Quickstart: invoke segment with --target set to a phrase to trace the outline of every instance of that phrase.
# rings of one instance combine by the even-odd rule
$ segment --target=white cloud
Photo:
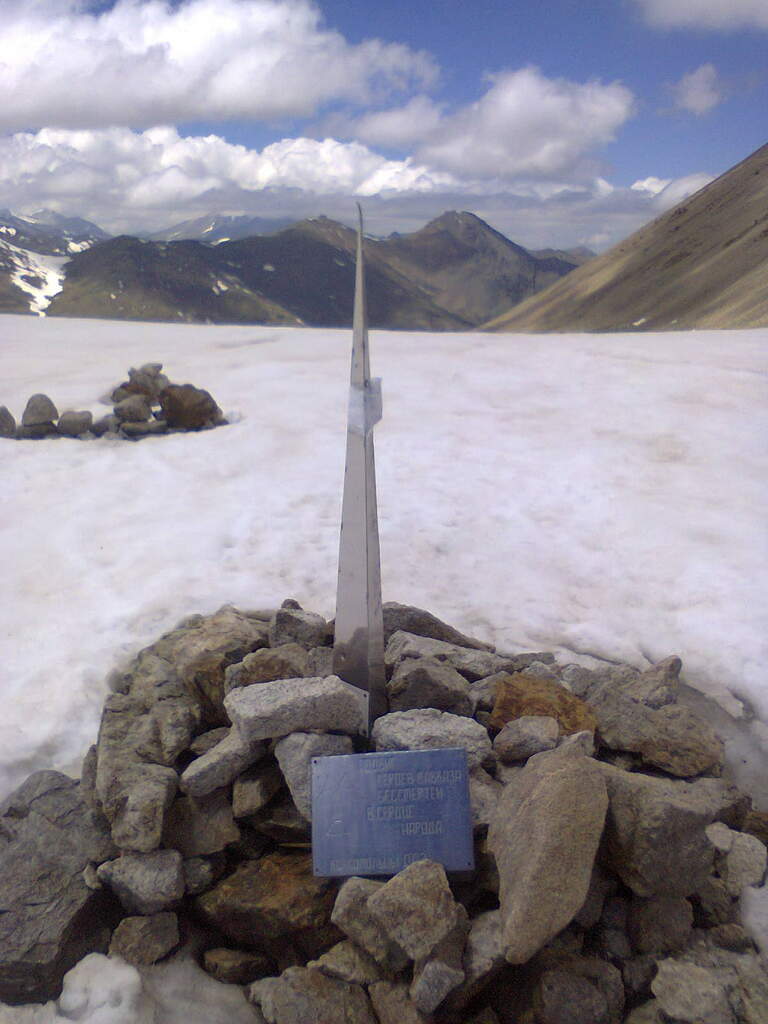
[[[661,27],[686,27],[729,30],[734,29],[755,28],[768,29],[768,3],[764,0],[636,0],[644,12],[649,23]]]
[[[392,92],[431,84],[438,74],[432,58],[400,44],[370,40],[355,46],[322,24],[321,12],[312,0],[185,0],[173,5],[160,0],[119,0],[111,10],[94,11],[76,0],[32,3],[27,0],[4,0],[0,34],[0,96],[0,129],[11,130],[53,125],[72,128],[123,125],[142,127],[164,122],[246,117],[261,119],[312,115],[325,104],[339,100],[361,105],[388,97]]]
[[[683,76],[679,82],[672,86],[672,90],[676,108],[694,113],[700,116],[715,108],[724,98],[724,92],[716,68],[710,63],[706,63],[693,71]]]
[[[703,173],[696,173],[673,180],[654,196],[654,206],[658,212],[670,209],[714,180],[714,176]]]
[[[364,142],[387,147],[409,146],[439,131],[443,116],[440,107],[427,96],[417,95],[401,107],[371,112],[345,124],[340,123],[339,128],[345,128],[347,134],[352,134]]]
[[[672,179],[661,179],[655,176],[649,176],[647,178],[635,181],[631,186],[632,190],[643,193],[647,193],[651,195],[657,195],[662,191],[670,184]]]

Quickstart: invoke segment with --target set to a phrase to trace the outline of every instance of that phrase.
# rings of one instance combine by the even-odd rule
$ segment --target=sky
[[[374,4],[359,0],[124,0],[112,4],[78,0],[4,0],[0,30],[0,204],[24,215],[43,207],[92,219],[110,231],[153,231],[209,212],[297,218],[324,213],[350,222],[356,199],[363,199],[370,231],[413,230],[446,209],[470,209],[522,245],[606,248],[766,143],[768,120],[768,0],[554,0],[542,5],[509,0],[395,0]]]

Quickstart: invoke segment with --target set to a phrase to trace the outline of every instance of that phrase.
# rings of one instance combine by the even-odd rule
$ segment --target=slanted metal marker
[[[341,678],[367,693],[367,717],[368,731],[376,718],[387,712],[385,681],[380,559],[374,455],[373,428],[382,416],[381,379],[370,377],[363,252],[363,222],[362,211],[358,203],[359,224],[358,229],[351,371],[345,473],[340,541],[333,670]]]

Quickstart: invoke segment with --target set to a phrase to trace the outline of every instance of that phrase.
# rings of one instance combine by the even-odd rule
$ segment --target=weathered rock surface
[[[261,741],[245,740],[236,729],[231,729],[218,743],[201,756],[192,761],[182,774],[179,784],[183,791],[195,797],[201,797],[231,783],[234,779],[262,758],[266,752],[266,744]]]
[[[485,770],[479,767],[474,767],[469,773],[469,794],[473,828],[476,833],[485,831],[495,816],[502,787],[502,783],[488,774]]]
[[[177,797],[166,813],[164,824],[163,841],[165,846],[179,851],[184,859],[217,853],[240,839],[240,831],[234,820],[232,808],[226,789],[218,789],[202,797],[184,796]]]
[[[172,912],[161,912],[148,916],[139,916],[127,917],[122,920],[113,934],[109,949],[110,956],[120,956],[129,963],[136,965],[150,965],[171,953],[178,945],[180,940],[177,915]]]
[[[496,696],[490,723],[492,727],[500,730],[510,721],[527,716],[545,716],[557,719],[562,734],[570,734],[582,731],[594,731],[597,724],[594,711],[583,701],[576,697],[560,684],[534,675],[518,672],[499,680],[496,685]]]
[[[12,1004],[44,1001],[59,995],[64,974],[88,952],[106,952],[110,931],[118,914],[116,904],[106,891],[89,889],[82,874],[91,861],[98,863],[115,854],[107,824],[83,798],[77,782],[55,771],[35,772],[0,805],[0,1000]]]
[[[473,709],[469,696],[469,685],[464,677],[448,664],[427,658],[416,660],[408,658],[399,664],[387,686],[390,708],[393,712],[421,708],[435,708],[460,715],[471,716]]]
[[[489,845],[496,858],[500,879],[500,898],[505,956],[510,963],[523,964],[572,920],[585,901],[608,806],[606,787],[596,763],[573,752],[556,750],[535,756],[520,775],[502,790],[497,815],[489,830]]]
[[[353,877],[346,880],[341,887],[336,898],[331,917],[332,923],[341,929],[348,938],[384,967],[398,971],[406,965],[407,957],[403,950],[391,940],[383,930],[378,919],[370,909],[368,905],[370,898],[381,890],[385,883],[357,877]]]
[[[294,732],[275,743],[274,752],[295,804],[300,814],[307,820],[311,820],[311,779],[312,757],[335,756],[353,753],[352,740],[347,736],[319,733]]]
[[[335,731],[354,735],[362,731],[365,725],[365,711],[360,691],[335,676],[284,680],[231,690],[224,701],[227,712],[241,735],[248,741],[282,737],[294,732],[309,730]]]
[[[236,779],[233,788],[233,811],[235,818],[244,818],[255,814],[262,810],[283,785],[284,780],[278,767],[274,762],[270,761],[250,769]]]
[[[150,420],[152,413],[151,406],[145,397],[139,394],[135,394],[121,400],[114,405],[114,413],[119,423],[130,422],[134,423],[139,422],[144,422]]]
[[[304,940],[311,942],[313,932],[328,931],[330,939],[328,948],[342,937],[334,928],[332,936],[327,927],[330,922],[336,887],[333,881],[313,877],[311,859],[307,854],[274,852],[259,859],[240,864],[234,872],[217,883],[214,888],[197,898],[196,905],[206,920],[215,925],[231,940],[246,947],[260,946],[263,940],[275,939],[291,935],[293,941],[301,945]]]
[[[248,998],[260,1006],[268,1024],[330,1024],[337,1021],[344,1024],[378,1024],[363,988],[328,976],[317,970],[291,966],[277,979],[266,979],[251,986]]]
[[[207,973],[224,984],[247,985],[270,974],[273,969],[271,962],[265,955],[257,952],[220,948],[216,948],[205,951],[203,959],[203,966]]]
[[[715,860],[718,874],[722,879],[731,897],[737,898],[745,886],[759,886],[764,878],[768,861],[768,851],[762,842],[755,836],[730,829],[719,821],[709,826],[706,830],[707,837],[716,850]]]
[[[493,646],[465,635],[427,611],[413,606],[404,605],[396,602],[384,602],[383,607],[383,616],[385,645],[396,631],[401,631],[438,640],[463,647],[493,652]]]
[[[181,855],[176,850],[158,850],[147,854],[128,853],[115,860],[104,862],[98,869],[98,878],[111,888],[127,911],[132,914],[151,915],[175,905],[184,895],[184,878]]]
[[[607,1001],[598,988],[585,978],[560,970],[554,969],[543,972],[534,996],[535,1015],[537,1024],[608,1024],[609,1016]]]
[[[429,1024],[429,1018],[418,1011],[409,996],[407,984],[382,981],[369,986],[369,995],[380,1024]]]
[[[57,427],[60,434],[71,437],[77,437],[89,432],[93,421],[93,417],[91,411],[68,411],[61,414],[58,420]]]
[[[383,979],[384,971],[380,965],[371,957],[349,940],[345,939],[334,946],[315,961],[310,962],[307,966],[315,968],[330,976],[350,983],[363,984],[367,985]]]
[[[505,763],[525,760],[537,753],[554,748],[557,744],[560,730],[557,720],[548,716],[524,716],[507,723],[494,739],[493,748],[500,760]]]
[[[161,843],[165,813],[172,801],[178,785],[178,777],[173,769],[151,764],[133,764],[124,768],[122,772],[115,766],[103,775],[103,784],[97,787],[103,808],[112,825],[112,836],[115,844],[122,849],[146,853],[156,849]],[[100,757],[99,770],[101,774],[102,762]]]
[[[271,648],[276,648],[285,644],[294,643],[308,651],[313,648],[325,645],[329,638],[329,627],[327,621],[318,614],[288,607],[283,607],[275,612],[273,617],[269,624],[269,643]]]
[[[120,425],[118,418],[112,413],[95,419],[91,426],[91,432],[97,437],[101,437],[107,434],[116,434]]]
[[[399,630],[390,637],[385,650],[385,664],[389,672],[394,672],[400,663],[407,659],[428,658],[449,664],[471,683],[500,671],[515,671],[523,664],[529,663],[530,655],[502,656],[487,651],[472,649],[457,644],[429,638]]]
[[[50,424],[58,419],[59,413],[51,399],[46,394],[38,393],[29,398],[22,415],[22,426],[27,427]]]
[[[736,1024],[725,988],[714,972],[692,963],[669,959],[659,962],[656,976],[650,986],[658,1001],[659,1010],[674,1020],[694,1024]]]
[[[299,678],[310,674],[308,670],[309,652],[298,643],[291,642],[275,647],[263,648],[248,655],[242,661],[227,668],[225,674],[224,690],[225,694],[238,687],[284,679]]]
[[[413,978],[409,991],[411,999],[418,1010],[426,1014],[434,1012],[444,1001],[447,995],[463,983],[465,979],[462,960],[469,926],[468,916],[464,906],[458,905],[456,909],[455,923],[453,928],[432,950],[427,956],[417,960],[414,965]]]
[[[190,384],[178,385],[171,384],[160,391],[159,400],[163,418],[171,428],[187,430],[199,430],[215,426],[221,423],[223,419],[221,411],[209,392]]]
[[[377,750],[416,750],[450,748],[464,748],[467,752],[469,767],[493,765],[494,759],[491,743],[486,729],[472,719],[433,709],[419,709],[405,712],[393,712],[378,719],[374,724],[371,735]]]
[[[120,432],[122,436],[129,438],[138,439],[143,437],[160,435],[168,433],[169,428],[167,422],[161,419],[153,419],[145,422],[123,422],[120,426]]]
[[[0,438],[5,438],[12,439],[16,437],[17,424],[15,418],[5,405],[0,405]]]
[[[195,737],[189,744],[189,751],[196,757],[201,757],[227,737],[230,731],[230,727],[222,726],[207,731]]]
[[[464,980],[449,996],[443,1008],[454,1014],[462,1010],[493,977],[499,973],[506,964],[503,945],[501,910],[491,910],[481,913],[471,921],[462,958],[462,967],[464,974]]]
[[[635,950],[639,955],[653,953],[661,954],[675,952],[684,948],[690,938],[693,924],[693,910],[689,901],[683,898],[665,897],[658,897],[653,899],[635,899],[630,903],[628,917],[628,933]]]

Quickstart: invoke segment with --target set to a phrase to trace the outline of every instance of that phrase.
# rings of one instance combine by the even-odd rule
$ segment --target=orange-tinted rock
[[[598,722],[591,707],[558,683],[541,677],[521,672],[502,676],[497,684],[495,702],[490,721],[492,727],[500,730],[508,722],[524,716],[547,716],[557,719],[562,736],[583,731],[594,731]]]

